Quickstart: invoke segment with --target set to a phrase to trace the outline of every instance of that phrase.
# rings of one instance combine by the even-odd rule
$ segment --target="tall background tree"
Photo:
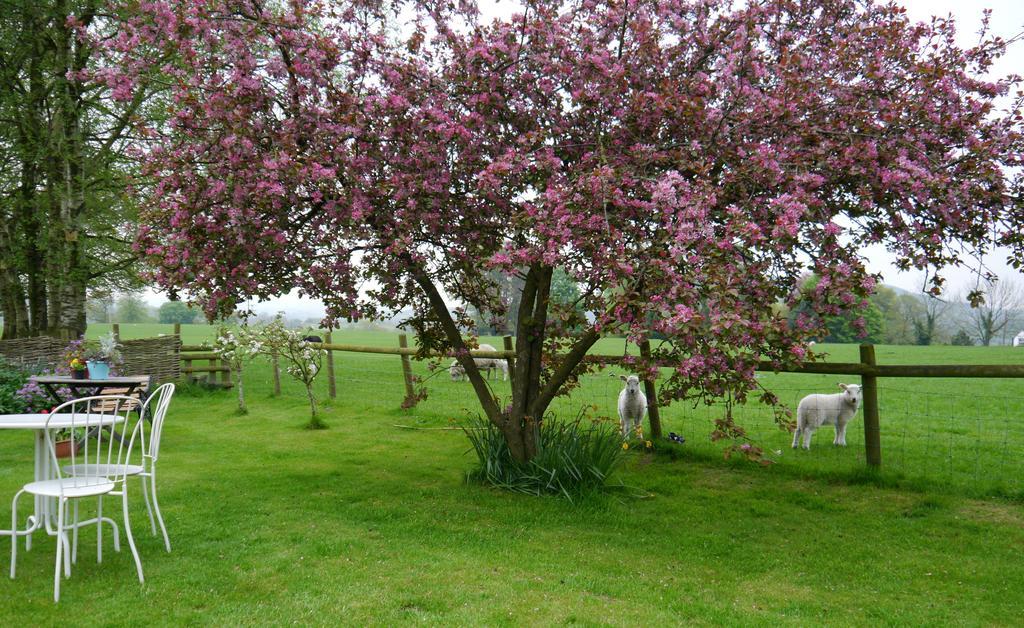
[[[120,323],[148,323],[156,320],[151,311],[150,307],[139,292],[127,292],[120,295],[117,299],[112,321]]]
[[[951,302],[934,294],[924,293],[918,296],[921,307],[917,309],[913,322],[916,344],[921,345],[930,345],[936,342],[941,328],[940,324],[950,310]]]
[[[0,306],[3,312],[5,338],[66,332],[77,336],[85,331],[87,292],[138,286],[136,256],[131,249],[137,211],[133,195],[125,189],[137,163],[126,154],[133,128],[130,123],[152,97],[157,85],[142,76],[128,98],[118,101],[110,96],[127,85],[110,85],[96,79],[110,71],[98,58],[96,40],[115,37],[121,18],[101,0],[1,0],[0,5]]]
[[[155,2],[140,5],[143,13],[115,46],[131,81],[171,49],[182,59],[166,70],[173,91],[168,122],[145,129],[160,141],[146,153],[145,174],[154,178],[139,244],[163,286],[188,291],[212,315],[230,313],[242,298],[274,296],[296,287],[326,300],[329,318],[377,316],[409,306],[421,349],[452,350],[465,368],[485,414],[503,433],[515,458],[528,461],[537,451],[537,426],[553,400],[587,367],[584,356],[602,335],[624,332],[636,341],[653,331],[667,336],[654,356],[677,366],[662,380],[661,399],[720,398],[742,403],[757,386],[753,371],[759,359],[782,365],[808,358],[805,339],[823,332],[819,321],[862,305],[876,285],[858,252],[869,243],[884,243],[905,268],[957,264],[964,250],[986,250],[994,241],[1011,246],[1015,263],[1024,260],[1024,217],[1018,159],[1022,146],[1020,121],[994,106],[1018,81],[981,79],[1006,43],[987,37],[969,51],[953,46],[952,23],[909,24],[901,7],[840,0],[805,3],[777,0],[739,5],[724,1],[529,2],[511,19],[486,22],[469,3],[417,3],[403,11],[377,3]],[[499,403],[468,355],[451,299],[489,312],[498,308],[492,270],[518,275],[523,282],[516,327],[516,366],[511,403]],[[574,328],[552,323],[570,315],[550,297],[555,267],[572,277],[593,320]],[[800,278],[810,270],[822,278],[806,297],[815,316],[797,316],[791,325],[775,312],[796,305]],[[716,433],[738,434],[727,414]]]
[[[198,314],[198,312],[187,304],[180,301],[168,301],[160,306],[157,311],[158,321],[163,324],[172,324],[176,323],[183,324],[189,324],[194,322]]]
[[[1024,288],[1017,282],[1010,279],[984,281],[982,289],[984,300],[972,307],[965,309],[966,324],[972,331],[972,335],[979,344],[988,346],[1003,335],[1002,344],[1006,344],[1006,332],[1017,331],[1013,326],[1024,320]]]

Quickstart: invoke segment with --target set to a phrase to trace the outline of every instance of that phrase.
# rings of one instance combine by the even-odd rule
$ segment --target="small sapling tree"
[[[235,330],[222,325],[218,330],[214,345],[214,350],[229,367],[235,379],[238,398],[238,414],[244,415],[248,413],[244,395],[243,366],[248,362],[258,353],[260,347],[259,340],[247,325]]]
[[[285,372],[304,385],[311,412],[310,419],[306,426],[309,429],[324,429],[328,426],[319,418],[317,403],[313,388],[317,376],[320,372],[325,351],[305,340],[306,333],[286,328],[281,316],[277,316],[273,321],[261,327],[257,334],[257,351],[266,356],[277,355],[279,359],[285,363]]]

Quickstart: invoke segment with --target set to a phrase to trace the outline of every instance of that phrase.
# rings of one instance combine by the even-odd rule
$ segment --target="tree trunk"
[[[519,462],[527,462],[538,454],[541,422],[551,402],[582,361],[588,351],[600,336],[592,330],[588,330],[557,363],[551,364],[548,380],[542,385],[543,345],[546,334],[552,267],[536,264],[529,269],[518,311],[515,370],[512,380],[512,404],[506,408],[501,408],[468,351],[462,336],[437,288],[425,272],[411,264],[414,281],[422,288],[445,332],[446,337],[456,353],[456,357],[472,384],[486,416],[502,432],[512,456]]]
[[[24,291],[19,281],[13,286],[14,303],[17,314],[16,333],[16,337],[23,338],[30,336],[30,331],[29,316]]]
[[[247,414],[247,409],[244,397],[243,379],[242,374],[242,369],[237,369],[235,372],[235,376],[237,384],[239,411],[242,414]]]
[[[86,284],[81,281],[69,281],[62,286],[61,297],[60,329],[68,331],[70,337],[75,338],[83,336],[86,330]]]
[[[0,276],[0,306],[2,309],[4,318],[3,323],[3,339],[11,339],[17,337],[16,327],[17,323],[17,312],[14,304],[14,300],[9,288],[9,283],[5,277]]]

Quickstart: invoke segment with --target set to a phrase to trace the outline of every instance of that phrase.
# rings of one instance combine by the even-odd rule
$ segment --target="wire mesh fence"
[[[982,491],[1016,493],[1024,492],[1024,380],[934,378],[878,379],[883,470],[905,478]],[[410,408],[401,409],[406,396],[405,381],[399,356],[335,352],[339,402],[359,413],[379,415],[382,408],[393,413],[395,424],[429,427],[452,426],[481,411],[470,382],[451,380],[446,362],[411,361],[416,389],[426,389],[426,397]],[[732,416],[778,467],[808,474],[858,473],[866,466],[862,412],[858,412],[847,430],[847,447],[834,447],[832,426],[819,428],[809,451],[791,448],[792,433],[780,428],[775,419],[775,409],[753,400],[732,407]],[[613,367],[581,377],[578,388],[552,402],[548,415],[557,419],[575,419],[585,407],[588,417],[617,421],[616,403],[622,384],[617,376],[625,371]],[[665,433],[674,432],[687,438],[683,449],[708,458],[722,457],[723,444],[710,441],[713,422],[727,411],[723,403],[708,405],[683,401],[660,409]],[[838,392],[837,382],[856,383],[858,377],[816,374],[764,373],[758,379],[795,413],[799,400],[808,394]],[[511,397],[511,385],[498,372],[488,382],[494,394],[506,403]],[[322,396],[326,396],[326,383],[320,382]]]

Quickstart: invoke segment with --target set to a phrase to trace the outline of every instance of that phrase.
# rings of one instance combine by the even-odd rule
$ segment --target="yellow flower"
[[[628,450],[629,448],[629,444],[626,442],[625,441],[622,445],[623,450]]]
[[[652,441],[648,440],[646,441],[645,442],[645,447],[649,449],[653,447],[653,445]]]

